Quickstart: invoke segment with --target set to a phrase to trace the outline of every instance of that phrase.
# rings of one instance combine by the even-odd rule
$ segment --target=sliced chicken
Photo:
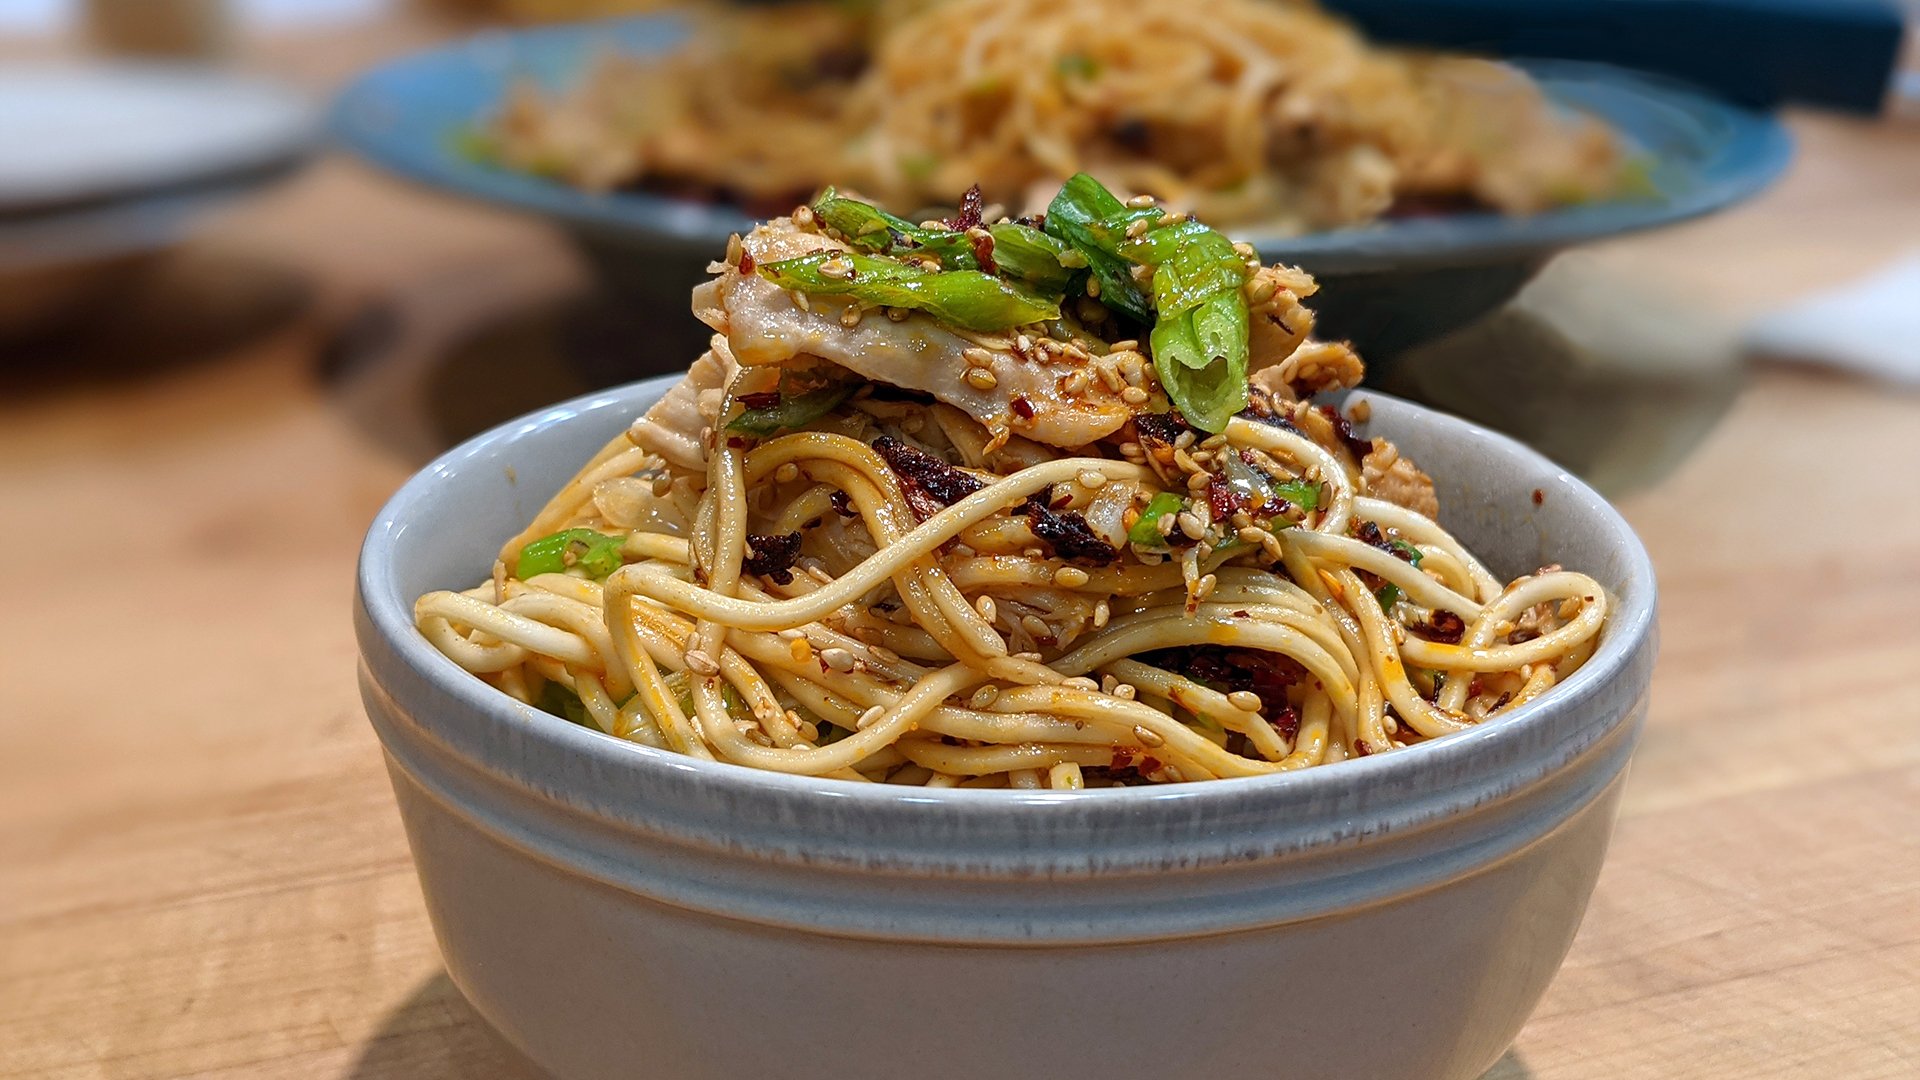
[[[706,453],[703,433],[717,425],[726,390],[740,370],[722,337],[716,336],[710,349],[693,362],[686,377],[674,385],[653,407],[630,427],[627,438],[637,446],[658,454],[674,465],[693,470],[705,469]]]
[[[1368,494],[1403,507],[1436,520],[1439,515],[1437,496],[1431,478],[1408,459],[1400,455],[1397,448],[1385,439],[1374,438],[1372,451],[1362,460],[1362,480]]]
[[[737,361],[745,367],[782,364],[804,354],[823,358],[875,381],[930,394],[975,418],[998,438],[1015,434],[1058,447],[1080,447],[1115,432],[1134,411],[1080,362],[1033,345],[1023,353],[1009,334],[977,334],[955,331],[920,313],[911,313],[898,322],[875,310],[854,321],[851,301],[819,295],[799,299],[763,277],[723,265],[719,276],[694,291],[693,306],[697,316],[725,336]],[[763,225],[746,238],[744,248],[761,265],[843,245],[831,238],[801,230],[785,217]],[[992,377],[969,376],[970,368],[981,368]]]

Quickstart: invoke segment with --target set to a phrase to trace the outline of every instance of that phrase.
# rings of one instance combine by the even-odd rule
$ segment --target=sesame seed
[[[1063,687],[1090,692],[1098,692],[1099,688],[1098,684],[1090,678],[1083,676],[1067,678],[1061,683]]]
[[[729,236],[727,243],[725,260],[729,265],[738,266],[744,248],[739,234],[734,233]]]
[[[1142,194],[1134,196],[1128,199],[1126,205],[1130,208],[1141,209],[1154,206],[1156,201],[1151,195]]]
[[[1265,531],[1255,526],[1246,526],[1238,529],[1236,536],[1240,541],[1250,544],[1260,544],[1265,537],[1271,535]]]
[[[1127,385],[1125,379],[1111,362],[1095,363],[1094,372],[1108,391],[1117,393]]]
[[[990,706],[997,698],[999,694],[999,688],[992,684],[986,684],[976,689],[969,699],[968,704],[972,709],[983,710]]]
[[[787,462],[780,465],[775,471],[775,479],[780,482],[790,482],[797,479],[800,474],[798,465],[792,462]]]
[[[661,475],[653,478],[651,485],[651,493],[657,497],[664,497],[670,490],[673,482],[671,476]]]
[[[1199,579],[1194,590],[1194,598],[1196,602],[1205,601],[1214,591],[1217,585],[1217,577],[1212,574],[1206,574]]]
[[[1128,386],[1120,392],[1121,399],[1129,405],[1144,405],[1149,399],[1150,394],[1136,386]]]
[[[1090,580],[1090,576],[1086,571],[1073,567],[1062,567],[1055,571],[1052,577],[1054,584],[1069,588],[1076,588],[1086,585]]]
[[[794,304],[804,312],[811,313],[811,309],[810,302],[806,293],[802,292],[794,292],[789,294],[792,296]]]
[[[1180,783],[1185,781],[1184,775],[1176,765],[1167,764],[1161,769],[1158,775],[1163,782],[1172,783]]]
[[[1162,537],[1167,537],[1171,535],[1176,525],[1175,515],[1163,515],[1155,521],[1155,526]]]
[[[1050,627],[1037,616],[1029,614],[1021,617],[1020,625],[1030,636],[1036,639],[1053,636]]]
[[[1179,432],[1173,444],[1176,449],[1185,449],[1192,446],[1195,440],[1195,435],[1191,430]]]
[[[840,321],[843,327],[851,329],[857,326],[861,320],[863,313],[861,308],[856,304],[852,304],[843,309],[840,317]]]
[[[1097,298],[1100,296],[1101,286],[1098,278],[1093,276],[1088,276],[1086,283],[1086,293],[1088,297]]]
[[[1141,725],[1136,725],[1133,730],[1136,737],[1142,745],[1152,748],[1156,748],[1165,745],[1165,739],[1157,733]]]
[[[1195,492],[1203,490],[1211,483],[1211,474],[1204,472],[1196,472],[1188,478],[1188,490]]]
[[[1090,380],[1086,370],[1076,370],[1068,375],[1062,384],[1062,391],[1069,396],[1078,396],[1086,389]]]
[[[1262,702],[1258,695],[1246,690],[1237,690],[1228,694],[1228,702],[1237,708],[1248,711],[1258,711],[1262,706]]]
[[[686,665],[689,669],[702,676],[709,677],[717,675],[720,669],[717,663],[712,656],[703,650],[694,649],[688,651],[684,657]]]
[[[1233,243],[1233,250],[1244,259],[1257,257],[1257,252],[1253,245],[1243,241]]]
[[[1191,511],[1182,511],[1176,517],[1177,524],[1183,534],[1192,539],[1199,540],[1205,535],[1206,525]]]
[[[1022,354],[1030,353],[1034,346],[1030,337],[1025,334],[1020,334],[1016,336],[1014,343],[1016,351]]]
[[[998,612],[994,601],[990,596],[982,595],[975,600],[975,608],[982,617],[990,622],[994,621]]]
[[[994,389],[998,384],[997,377],[990,371],[982,367],[974,367],[968,369],[964,377],[966,382],[973,388],[984,391]]]
[[[1076,481],[1080,486],[1089,490],[1098,490],[1106,484],[1107,480],[1103,472],[1093,469],[1087,469],[1079,472],[1076,476]]]
[[[810,206],[802,205],[793,212],[792,218],[796,224],[806,228],[815,224],[815,216]]]
[[[1150,225],[1147,219],[1143,218],[1131,222],[1126,229],[1126,236],[1131,239],[1136,239],[1142,236],[1149,229]]]
[[[969,365],[982,367],[989,366],[994,358],[993,353],[986,349],[978,346],[971,346],[964,349],[962,355]]]
[[[1138,349],[1139,343],[1137,339],[1124,339],[1124,340],[1112,343],[1109,348],[1111,352],[1129,351]]]
[[[778,630],[775,635],[783,640],[792,640],[805,637],[805,631],[797,627]]]
[[[909,316],[909,312],[903,308],[889,306],[885,308],[886,317],[891,321],[897,323],[904,322]]]
[[[853,670],[855,662],[855,657],[848,649],[837,647],[831,647],[821,651],[820,656],[821,661],[834,671],[845,673]]]
[[[864,730],[876,723],[887,713],[883,705],[874,705],[864,711],[855,723],[858,730]]]
[[[1137,695],[1137,689],[1131,684],[1123,682],[1117,685],[1113,691],[1113,696],[1123,700],[1134,700]]]
[[[1106,626],[1110,618],[1110,603],[1103,599],[1096,603],[1092,620],[1092,624],[1095,629],[1100,629]]]

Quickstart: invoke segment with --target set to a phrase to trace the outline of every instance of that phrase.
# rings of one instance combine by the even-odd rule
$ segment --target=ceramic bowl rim
[[[955,814],[1000,813],[1011,807],[1068,807],[1092,815],[1133,813],[1148,805],[1225,803],[1280,789],[1301,800],[1365,785],[1423,790],[1422,776],[1455,776],[1478,756],[1558,724],[1586,722],[1609,728],[1627,719],[1620,715],[1589,716],[1586,704],[1631,667],[1653,632],[1657,599],[1653,564],[1641,542],[1618,512],[1586,484],[1515,440],[1423,406],[1372,391],[1354,392],[1361,398],[1479,441],[1534,469],[1549,469],[1565,489],[1555,497],[1573,496],[1622,551],[1625,595],[1616,597],[1606,634],[1592,658],[1564,684],[1500,721],[1385,754],[1287,773],[1187,783],[1060,792],[962,788],[930,789],[792,775],[722,762],[710,762],[621,740],[529,708],[470,675],[431,645],[413,626],[412,598],[399,595],[393,558],[422,500],[448,475],[514,441],[534,437],[585,412],[609,407],[638,411],[679,377],[664,376],[585,395],[508,421],[449,449],[403,484],[376,515],[363,545],[356,575],[360,613],[378,643],[439,697],[441,705],[480,715],[489,724],[515,726],[527,736],[593,758],[601,767],[636,771],[642,778],[657,770],[691,774],[717,787],[751,791],[769,798],[829,799],[875,811],[933,804]],[[1543,779],[1554,770],[1533,761],[1511,779],[1516,788]],[[496,762],[486,762],[485,771],[518,775]],[[373,643],[360,643],[363,665]]]

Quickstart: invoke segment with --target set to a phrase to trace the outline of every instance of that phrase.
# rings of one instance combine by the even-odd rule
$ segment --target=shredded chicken
[[[800,299],[765,278],[723,266],[719,276],[694,291],[694,313],[726,337],[739,364],[748,367],[783,364],[799,356],[817,356],[877,381],[930,394],[972,416],[997,437],[1015,434],[1057,447],[1080,447],[1119,430],[1133,410],[1099,380],[1082,377],[1075,393],[1064,389],[1082,364],[1036,348],[1020,353],[1012,335],[957,332],[922,314],[913,312],[897,322],[878,311],[868,312],[849,327],[851,301],[817,295]],[[761,226],[745,239],[744,249],[761,265],[843,245],[829,237],[802,230],[785,217]],[[994,377],[988,387],[967,378],[970,367],[983,368]]]
[[[677,383],[628,430],[628,440],[674,464],[692,470],[704,470],[706,462],[703,432],[717,426],[726,390],[740,370],[724,339],[716,335],[709,350],[701,355],[690,368],[686,377]]]
[[[1384,439],[1377,438],[1373,440],[1373,449],[1362,461],[1362,481],[1368,494],[1414,511],[1429,518],[1437,518],[1440,511],[1432,479]]]

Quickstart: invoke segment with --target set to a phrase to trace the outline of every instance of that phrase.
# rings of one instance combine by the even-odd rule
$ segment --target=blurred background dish
[[[1472,320],[1509,298],[1552,253],[1574,243],[1660,225],[1724,207],[1765,187],[1789,160],[1790,140],[1774,121],[1664,80],[1588,64],[1540,61],[1526,66],[1550,102],[1601,122],[1622,140],[1622,161],[1635,162],[1633,188],[1615,197],[1521,214],[1449,210],[1308,234],[1269,221],[1232,230],[1257,244],[1265,258],[1296,261],[1326,281],[1323,324],[1329,334],[1348,338],[1383,367],[1398,352]],[[682,19],[648,17],[482,34],[472,40],[406,57],[366,74],[343,94],[333,110],[333,130],[348,147],[405,177],[462,195],[551,217],[565,225],[617,297],[655,311],[685,308],[679,300],[728,233],[744,230],[752,217],[703,191],[699,200],[646,191],[592,191],[483,160],[474,138],[525,83],[556,90],[576,84],[609,55],[661,60],[688,42],[689,24]],[[666,365],[646,370],[673,370],[705,337],[689,315],[648,328]],[[632,90],[610,88],[642,121],[651,104],[643,77]],[[603,130],[590,126],[573,140],[606,149]]]
[[[137,278],[152,256],[173,246],[208,215],[294,170],[315,145],[316,113],[305,99],[276,82],[186,64],[96,62],[12,67],[0,72],[0,144],[33,149],[0,156],[0,341],[47,333],[92,303]]]

